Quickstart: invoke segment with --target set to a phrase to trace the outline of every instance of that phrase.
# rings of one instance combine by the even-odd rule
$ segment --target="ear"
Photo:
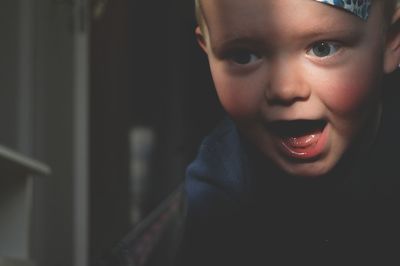
[[[206,54],[208,53],[207,48],[206,40],[204,35],[201,30],[199,26],[197,26],[195,30],[195,32],[196,38],[198,43],[202,49]]]
[[[385,53],[384,60],[384,72],[387,74],[392,72],[399,67],[400,61],[400,8],[397,8],[392,17],[391,23],[388,29],[387,36]]]

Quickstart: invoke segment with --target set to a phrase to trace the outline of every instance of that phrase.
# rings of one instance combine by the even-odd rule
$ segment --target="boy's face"
[[[241,131],[269,158],[285,171],[296,176],[321,176],[331,171],[353,142],[367,136],[373,135],[379,120],[380,93],[378,88],[384,71],[385,35],[383,24],[383,5],[374,2],[367,21],[341,9],[310,0],[202,0],[202,8],[205,21],[205,32],[202,33],[197,29],[201,44],[207,53],[213,78],[218,95],[224,108],[235,121]],[[361,140],[361,146],[367,144]]]

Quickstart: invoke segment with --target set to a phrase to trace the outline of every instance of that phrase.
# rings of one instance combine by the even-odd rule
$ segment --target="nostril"
[[[309,97],[310,96],[305,94],[303,95],[295,94],[291,94],[287,93],[285,94],[281,92],[280,94],[266,93],[265,95],[267,102],[271,105],[276,105],[289,106],[295,103],[296,102],[302,101],[306,101]]]
[[[307,85],[300,82],[296,82],[292,81],[289,85],[287,81],[285,82],[280,82],[280,84],[270,84],[270,86],[266,88],[265,93],[265,97],[268,103],[272,105],[276,104],[277,105],[283,105],[288,106],[298,101],[306,101],[310,97],[311,93],[311,89]]]

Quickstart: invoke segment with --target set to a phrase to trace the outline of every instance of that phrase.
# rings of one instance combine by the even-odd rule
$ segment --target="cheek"
[[[327,105],[330,109],[336,113],[341,114],[345,114],[354,112],[361,108],[367,100],[369,92],[369,88],[364,86],[367,84],[365,84],[354,82],[348,83],[342,82],[338,82],[335,84],[331,84],[329,89],[329,93],[327,93]]]
[[[262,104],[263,94],[259,86],[251,82],[248,82],[248,78],[232,77],[220,69],[216,68],[211,68],[215,87],[221,103],[227,113],[233,118],[238,119],[248,118],[257,114],[261,104]]]
[[[348,71],[335,76],[339,77],[325,82],[325,89],[320,93],[327,107],[334,113],[338,115],[350,115],[348,114],[363,112],[365,107],[376,97],[377,85],[377,72],[368,74],[369,71],[361,71]]]

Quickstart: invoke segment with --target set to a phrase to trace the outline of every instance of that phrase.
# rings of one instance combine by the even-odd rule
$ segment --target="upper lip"
[[[300,136],[313,133],[324,128],[327,122],[323,119],[297,119],[295,120],[277,120],[267,123],[267,128],[273,132],[276,135],[283,137],[293,137]]]

